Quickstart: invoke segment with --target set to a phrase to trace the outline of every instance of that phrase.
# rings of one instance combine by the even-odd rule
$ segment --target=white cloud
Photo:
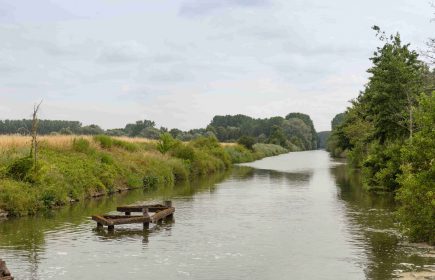
[[[243,113],[257,117],[270,117],[296,111],[310,114],[318,130],[328,129],[331,118],[346,108],[348,100],[356,97],[366,81],[369,59],[378,43],[370,27],[376,23],[389,33],[400,31],[404,42],[411,42],[414,48],[423,48],[425,39],[432,35],[435,24],[428,20],[433,16],[429,4],[419,1],[396,0],[380,1],[376,0],[358,1],[337,0],[329,1],[301,0],[219,0],[121,1],[104,0],[94,1],[77,0],[73,2],[52,0],[41,0],[30,8],[19,1],[5,0],[0,15],[0,105],[11,110],[0,110],[0,119],[27,117],[34,103],[44,97],[44,117],[53,119],[60,118],[98,124],[106,128],[118,127],[142,118],[153,119],[160,125],[185,129],[204,127],[214,115]],[[28,104],[23,104],[22,100],[30,100]]]
[[[97,57],[97,62],[108,63],[122,63],[139,62],[144,59],[145,59],[147,54],[147,47],[141,44],[136,41],[132,40],[132,41],[119,42],[111,44],[102,48],[99,53]]]

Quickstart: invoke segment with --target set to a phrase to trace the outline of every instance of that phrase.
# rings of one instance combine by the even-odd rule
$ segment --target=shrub
[[[227,153],[228,153],[230,158],[233,163],[238,163],[254,161],[256,159],[254,156],[253,152],[240,145],[233,145],[231,146],[225,146],[225,149]]]
[[[171,155],[173,155],[175,157],[186,160],[190,162],[194,160],[195,156],[195,149],[189,145],[183,144],[185,143],[180,143],[180,145],[175,146],[171,151]]]
[[[100,148],[106,149],[110,149],[112,147],[113,143],[113,141],[111,137],[106,135],[96,135],[98,136],[94,136],[94,140],[102,147]]]
[[[75,138],[73,141],[73,150],[79,152],[86,153],[89,151],[90,147],[90,143],[87,139],[81,138]]]
[[[20,158],[14,161],[8,166],[6,171],[6,175],[13,179],[17,180],[22,181],[28,180],[29,178],[30,173],[33,167],[33,158],[29,156],[22,158]]]
[[[8,211],[10,215],[17,216],[32,214],[41,208],[40,202],[38,200],[35,188],[32,188],[29,184],[10,180],[0,180],[0,208]]]
[[[111,155],[105,153],[101,153],[101,162],[105,164],[109,164],[109,165],[114,163],[114,161]]]
[[[157,144],[157,149],[163,154],[167,153],[168,151],[176,145],[179,144],[179,141],[175,140],[170,133],[164,133],[160,135],[160,138]]]
[[[182,162],[181,160],[177,159],[172,159],[168,160],[168,162],[169,166],[170,165],[172,169],[172,173],[174,174],[174,178],[176,182],[181,181],[183,181],[189,179],[189,176],[190,174],[188,165]]]
[[[247,136],[243,136],[236,142],[239,144],[245,147],[250,150],[253,150],[253,147],[256,142],[255,138],[253,137]]]
[[[116,139],[113,139],[112,141],[113,145],[120,148],[130,152],[134,152],[138,150],[138,146],[136,144],[125,141],[120,140]]]
[[[147,188],[149,187],[150,188],[157,186],[159,183],[159,177],[155,175],[145,175],[143,178],[143,186]]]

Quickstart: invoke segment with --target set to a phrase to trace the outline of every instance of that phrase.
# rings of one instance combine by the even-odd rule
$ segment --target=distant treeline
[[[79,121],[45,120],[40,120],[39,123],[38,133],[42,135],[59,134],[67,135],[71,134],[82,135],[93,135],[104,134],[112,136],[118,136],[141,137],[152,139],[158,139],[162,133],[168,132],[175,138],[184,141],[188,141],[203,136],[216,136],[221,142],[237,142],[242,138],[254,143],[265,143],[276,144],[291,150],[308,150],[317,149],[319,140],[311,119],[308,115],[300,113],[290,113],[285,118],[281,117],[276,117],[261,119],[256,119],[243,115],[237,115],[215,116],[207,128],[195,129],[184,131],[175,128],[170,130],[164,127],[157,128],[155,122],[150,120],[141,120],[134,123],[127,124],[124,128],[111,129],[105,130],[95,124],[84,126]],[[0,120],[0,134],[15,134],[28,135],[31,130],[31,120]]]
[[[105,131],[97,125],[82,126],[81,122],[75,121],[51,120],[39,120],[38,133],[42,135],[55,134],[69,134],[92,135],[101,134]],[[22,119],[24,120],[0,120],[0,134],[18,134],[25,135],[30,134],[31,129],[32,125],[32,120]]]
[[[233,142],[239,139],[243,136],[253,137],[256,142],[263,143],[277,144],[287,148],[292,148],[296,147],[303,150],[308,150],[317,149],[318,143],[317,134],[314,128],[312,120],[308,115],[300,113],[290,113],[285,118],[281,117],[276,117],[261,119],[255,119],[245,115],[223,116],[215,116],[207,129],[215,134],[220,141],[227,142]]]

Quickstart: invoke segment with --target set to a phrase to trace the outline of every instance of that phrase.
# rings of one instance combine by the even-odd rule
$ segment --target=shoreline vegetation
[[[373,26],[383,46],[378,47],[371,58],[372,66],[366,71],[371,75],[364,89],[345,112],[337,115],[332,121],[332,131],[326,144],[331,156],[347,158],[350,166],[361,171],[365,190],[379,193],[393,193],[398,204],[397,218],[405,233],[415,242],[427,242],[435,245],[435,170],[434,166],[435,152],[435,69],[429,67],[435,64],[435,59],[427,63],[420,59],[419,54],[407,44],[403,44],[399,34],[387,36],[379,27]]]
[[[35,167],[33,159],[29,154],[31,137],[11,135],[0,135],[0,215],[18,216],[31,215],[42,210],[60,207],[71,202],[137,188],[154,188],[160,185],[173,185],[179,182],[187,181],[230,169],[232,164],[252,161],[289,152],[289,150],[275,144],[253,143],[243,143],[247,146],[236,143],[221,143],[213,136],[200,136],[193,140],[185,142],[175,139],[168,133],[162,133],[158,141],[143,138],[115,137],[105,135],[87,136],[65,135],[51,136],[39,136],[38,141],[38,162]]]

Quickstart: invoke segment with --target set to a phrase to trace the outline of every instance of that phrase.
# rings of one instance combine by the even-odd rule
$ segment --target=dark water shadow
[[[367,260],[365,265],[365,270],[366,278],[376,280],[393,279],[398,271],[403,270],[418,269],[417,266],[434,265],[434,259],[422,256],[423,252],[418,250],[414,247],[404,245],[405,239],[401,234],[395,214],[397,205],[394,199],[394,194],[376,194],[368,192],[363,186],[361,174],[358,170],[352,169],[345,165],[339,165],[330,169],[332,176],[335,180],[338,190],[337,194],[339,199],[343,201],[345,206],[346,215],[349,221],[352,225],[348,227],[355,239],[352,241],[365,249]],[[405,264],[411,264],[411,266]]]

